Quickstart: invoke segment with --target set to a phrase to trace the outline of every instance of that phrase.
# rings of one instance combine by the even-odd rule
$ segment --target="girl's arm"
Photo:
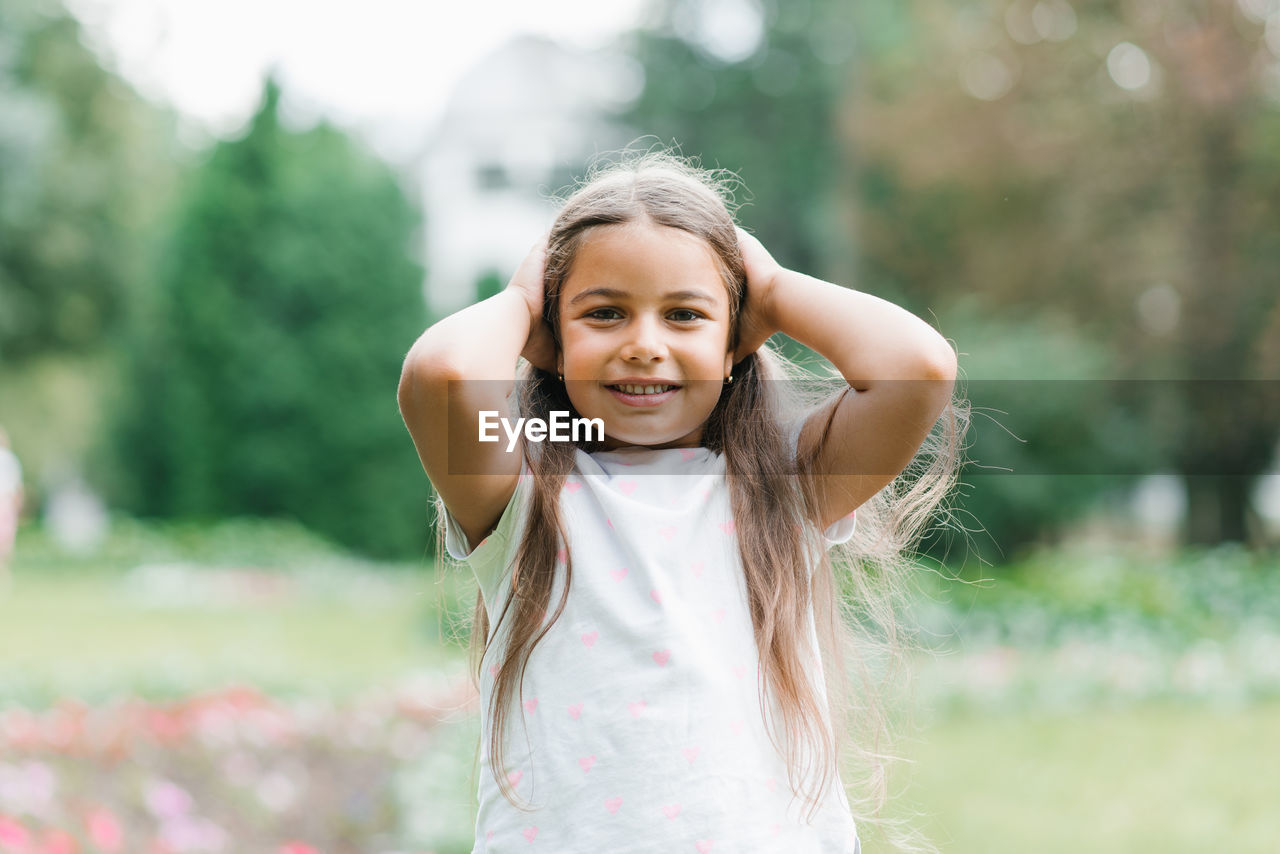
[[[851,513],[896,477],[908,464],[951,399],[958,363],[950,344],[925,321],[890,302],[780,267],[754,236],[738,232],[747,267],[749,301],[738,358],[742,358],[778,330],[808,346],[832,362],[853,390],[840,398],[833,415],[829,406],[810,415],[800,433],[799,448],[807,450],[818,447],[815,467],[826,526]]]
[[[543,251],[542,242],[526,258],[505,291],[436,322],[417,339],[405,359],[398,389],[399,407],[427,475],[474,548],[496,526],[516,487],[523,453],[522,438],[511,452],[507,452],[507,436],[499,429],[497,442],[479,442],[479,413],[483,410],[498,412],[498,418],[511,418],[507,398],[514,386],[516,361],[521,354],[545,368],[550,337],[541,319]]]

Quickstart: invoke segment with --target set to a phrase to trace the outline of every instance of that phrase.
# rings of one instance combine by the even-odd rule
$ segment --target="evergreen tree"
[[[213,518],[227,515],[290,516],[348,546],[379,556],[419,554],[426,541],[426,481],[401,423],[395,395],[402,357],[426,323],[420,268],[408,254],[420,221],[389,170],[326,124],[301,134],[280,126],[277,85],[268,81],[263,102],[244,139],[219,144],[191,179],[175,216],[153,298],[138,310],[128,344],[125,394],[115,432],[117,497],[123,505],[143,515]]]

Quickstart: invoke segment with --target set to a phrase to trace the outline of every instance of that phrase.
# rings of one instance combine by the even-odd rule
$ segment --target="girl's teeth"
[[[621,385],[617,387],[625,393],[632,394],[653,394],[663,392],[671,388],[671,386],[661,385],[662,386],[647,385],[643,386],[633,385]]]

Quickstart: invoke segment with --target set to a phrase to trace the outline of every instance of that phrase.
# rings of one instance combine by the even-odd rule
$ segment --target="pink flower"
[[[0,815],[0,850],[7,851],[21,851],[25,849],[30,837],[29,831],[15,820]]]
[[[88,812],[85,819],[90,839],[94,845],[108,854],[113,854],[122,850],[123,834],[121,824],[115,815],[105,807],[95,807]]]

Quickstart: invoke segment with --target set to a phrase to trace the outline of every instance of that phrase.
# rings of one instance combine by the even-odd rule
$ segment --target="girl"
[[[0,427],[0,598],[9,592],[11,581],[9,565],[13,552],[17,529],[20,519],[23,502],[22,469],[18,459],[10,449],[9,437],[4,429]]]
[[[891,597],[903,547],[913,542],[954,479],[962,417],[951,399],[957,361],[950,345],[925,322],[888,302],[781,268],[757,240],[735,227],[722,182],[677,157],[650,153],[596,173],[567,201],[548,235],[527,257],[505,291],[436,323],[421,336],[406,358],[398,394],[401,411],[438,497],[445,549],[472,569],[480,586],[471,640],[482,703],[483,755],[474,852],[859,852],[851,805],[838,770],[847,715],[880,729],[866,642],[892,628]],[[779,330],[815,349],[838,368],[840,388],[816,406],[804,406],[793,369],[765,343]],[[600,421],[604,434],[558,442],[526,425],[559,412]],[[857,551],[855,567],[835,577],[828,551],[843,543]],[[899,476],[923,446],[932,464],[905,489]],[[857,710],[846,695],[848,650],[864,683]],[[878,765],[880,745],[861,743],[852,750]],[[847,593],[859,619],[840,619],[841,591]],[[507,428],[482,440],[482,418]],[[518,356],[528,363],[515,383]],[[930,431],[944,411],[940,436]]]

